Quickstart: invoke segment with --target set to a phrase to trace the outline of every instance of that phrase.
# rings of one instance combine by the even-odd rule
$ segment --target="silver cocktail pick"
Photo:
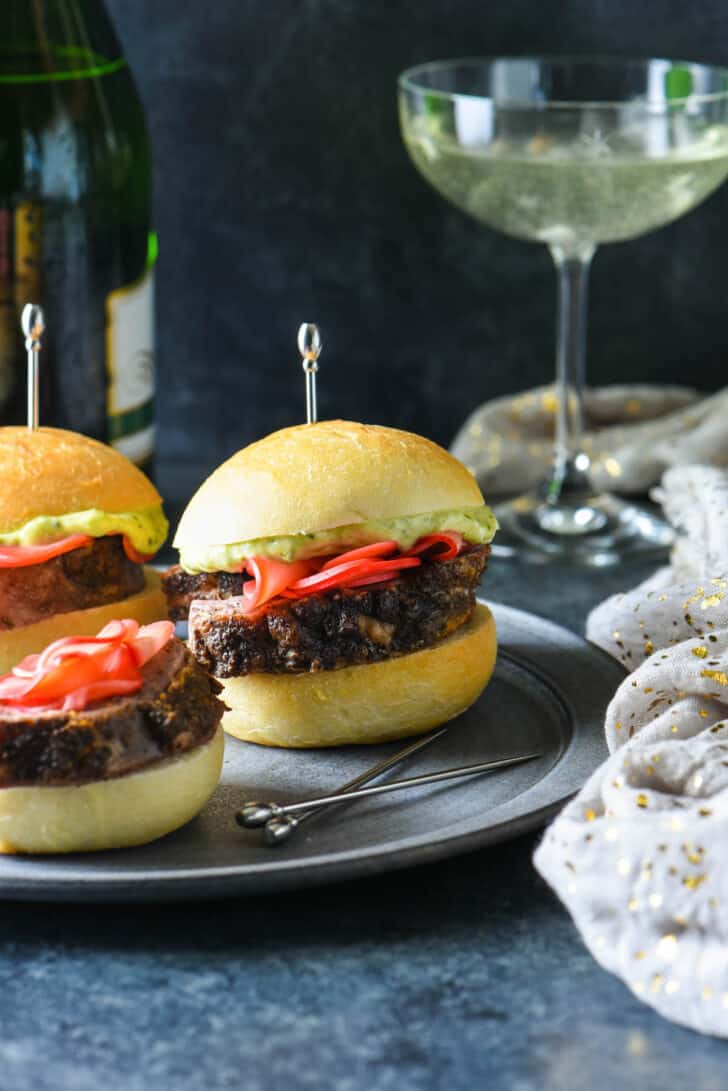
[[[308,812],[313,806],[318,810],[330,805],[390,792],[510,767],[540,758],[540,753],[522,754],[425,774],[405,779],[348,791],[340,791],[328,796],[322,796],[289,804],[248,804],[256,808],[254,825],[260,825],[260,818],[265,808],[269,811],[265,826],[265,840],[270,845],[275,845],[286,839],[307,814],[300,819],[295,817],[298,812]],[[246,826],[247,811],[245,806],[236,817],[240,825]]]
[[[21,317],[21,325],[25,340],[25,346],[27,353],[27,425],[29,430],[34,430],[38,427],[39,419],[39,354],[41,347],[41,339],[45,329],[44,317],[42,308],[38,304],[27,303],[23,309]]]
[[[319,329],[315,324],[303,323],[299,328],[297,341],[299,351],[302,357],[302,365],[306,378],[306,398],[307,424],[317,422],[316,375],[318,371],[318,360],[322,347],[322,343]]]
[[[249,801],[236,813],[236,822],[245,828],[266,827],[265,836],[270,843],[277,843],[288,838],[301,823],[315,815],[321,808],[313,807],[297,819],[278,818],[274,819],[271,804]],[[343,785],[335,793],[343,793],[367,783],[413,754],[421,750],[439,738],[449,729],[445,724],[411,743]],[[269,829],[269,825],[275,821],[276,825],[274,830]]]

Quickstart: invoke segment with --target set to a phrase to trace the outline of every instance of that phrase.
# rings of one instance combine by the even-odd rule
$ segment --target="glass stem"
[[[591,261],[595,251],[594,244],[583,243],[569,249],[553,244],[550,249],[556,267],[558,279],[557,346],[555,457],[551,475],[546,484],[546,499],[553,505],[578,503],[590,494],[589,460],[582,448],[583,416],[582,408],[585,373],[588,279]]]

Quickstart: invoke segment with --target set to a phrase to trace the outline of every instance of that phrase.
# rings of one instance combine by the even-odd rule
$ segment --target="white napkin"
[[[662,499],[666,515],[685,535],[673,553],[672,563],[634,591],[608,599],[589,616],[586,635],[634,670],[620,686],[606,713],[606,735],[611,755],[549,828],[535,855],[536,866],[565,902],[593,956],[605,967],[622,978],[635,994],[668,1018],[700,1031],[728,1037],[728,632],[728,474],[707,466],[671,469],[662,480]]]
[[[672,552],[670,567],[661,569],[633,591],[609,598],[592,612],[587,621],[587,638],[621,661],[631,671],[657,648],[672,646],[693,636],[709,638],[728,626],[728,473],[708,466],[689,466],[668,470],[656,495],[661,500],[666,517],[681,534]]]
[[[642,493],[657,482],[665,468],[699,462],[719,466],[728,465],[728,429],[724,426],[728,410],[728,389],[704,398],[691,388],[667,386],[625,385],[586,390],[584,400],[585,429],[584,447],[592,459],[592,479],[597,488],[624,493]],[[469,416],[454,439],[451,451],[473,471],[487,497],[530,489],[541,481],[553,457],[552,444],[557,401],[553,387],[545,387],[484,403]]]

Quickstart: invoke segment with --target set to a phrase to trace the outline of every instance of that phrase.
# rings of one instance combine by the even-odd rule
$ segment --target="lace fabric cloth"
[[[607,599],[588,618],[587,636],[631,670],[607,709],[605,729],[611,755],[552,824],[536,852],[535,865],[564,901],[592,954],[604,967],[621,977],[635,994],[666,1017],[699,1031],[728,1037],[728,711],[728,473],[706,465],[668,470],[659,491],[666,515],[682,534],[669,565],[633,591]]]

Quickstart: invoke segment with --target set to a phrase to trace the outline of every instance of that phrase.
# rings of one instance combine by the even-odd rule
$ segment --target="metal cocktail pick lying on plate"
[[[325,808],[313,806],[297,819],[274,815],[272,808],[275,804],[249,801],[236,813],[236,822],[245,828],[265,827],[264,837],[269,844],[280,843],[293,833],[301,823],[312,817]],[[337,795],[356,788],[374,779],[396,764],[427,746],[445,733],[449,728],[445,724],[411,743],[343,785],[337,791]]]
[[[372,779],[397,761],[432,741],[446,729],[441,729],[435,733],[383,763],[331,794],[287,804],[250,802],[246,802],[236,815],[236,820],[243,828],[255,828],[263,826],[265,841],[270,845],[276,845],[287,839],[301,823],[326,807],[361,798],[514,766],[541,757],[539,753],[516,755],[424,774],[379,785],[356,788],[352,786]]]

